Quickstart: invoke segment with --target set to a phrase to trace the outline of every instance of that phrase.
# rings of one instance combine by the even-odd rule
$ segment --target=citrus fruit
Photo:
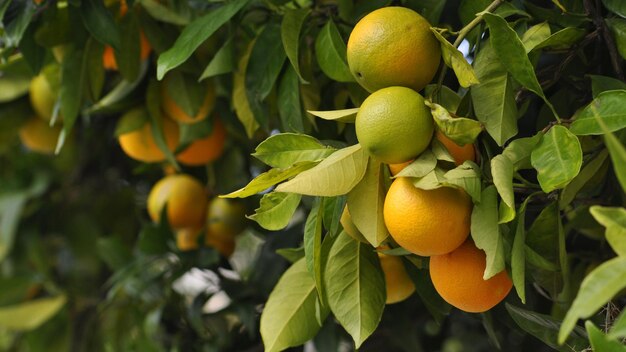
[[[383,162],[389,164],[403,163],[416,157],[429,146],[434,131],[432,116],[429,109],[425,106],[423,96],[411,89],[403,87],[389,87],[379,90],[367,97],[359,109],[355,120],[357,138],[362,146],[373,156]]]
[[[114,49],[110,46],[106,45],[104,49],[103,56],[103,67],[108,70],[118,70],[117,62],[115,56]],[[142,31],[140,33],[140,55],[141,61],[146,60],[149,56],[152,50],[151,46],[149,42]],[[126,2],[121,2],[124,4]]]
[[[393,239],[402,247],[415,254],[422,256],[429,256],[449,253],[463,243],[469,234],[472,203],[468,195],[463,190],[449,187],[443,187],[431,190],[425,190],[417,188],[413,185],[410,178],[400,177],[394,180],[386,196],[383,210],[385,223]]]
[[[486,266],[486,258],[485,253],[477,248],[472,241],[469,239],[451,253],[430,257],[430,274],[435,288],[443,299],[455,307],[464,311],[475,313],[487,311],[503,300],[512,288],[512,283],[506,271],[501,272],[487,280],[483,280],[483,276]]]
[[[198,240],[204,231],[204,244],[209,247],[212,247],[225,257],[230,257],[234,251],[235,247],[235,240],[231,238],[224,238],[212,235],[211,233],[200,228],[184,228],[176,232],[176,243],[179,250],[186,251],[197,250],[199,246]]]
[[[386,304],[393,304],[405,300],[415,291],[415,287],[412,281],[408,275],[401,259],[396,256],[386,255],[382,253],[378,253],[382,269],[384,274],[386,286]]]
[[[404,169],[406,167],[411,164],[414,160],[410,160],[408,161],[403,163],[395,164],[390,164],[388,165],[391,175],[394,176]]]
[[[177,103],[170,95],[168,85],[171,84],[171,76],[167,75],[164,79],[161,88],[162,109],[171,118],[181,123],[194,123],[202,120],[208,117],[210,112],[213,110],[216,98],[216,94],[214,86],[208,82],[206,85],[206,94],[203,101],[196,114],[193,116],[188,115]]]
[[[246,213],[246,208],[244,204],[236,200],[221,198],[215,198],[210,201],[207,211],[207,220],[208,232],[213,236],[223,238],[233,238],[244,230],[247,226]]]
[[[217,159],[222,155],[224,148],[226,137],[226,132],[224,127],[219,118],[214,117],[213,128],[210,135],[204,138],[194,141],[186,148],[176,156],[177,160],[186,165],[193,166],[197,166],[204,165]]]
[[[31,80],[29,88],[29,97],[32,106],[38,116],[48,121],[52,118],[54,107],[59,96],[58,91],[54,90],[51,84],[44,73],[40,73]]]
[[[430,30],[430,25],[427,20],[417,13],[407,8],[399,7],[386,7],[374,11],[362,18],[356,25],[350,35],[347,45],[347,59],[350,70],[360,85],[371,92],[390,86],[405,86],[420,92],[433,78],[438,68],[441,58],[440,45]]]
[[[475,153],[473,144],[467,144],[463,146],[460,146],[439,131],[436,131],[435,136],[445,147],[453,158],[457,166],[468,160],[475,161]]]
[[[215,248],[219,253],[226,257],[230,257],[233,253],[235,249],[236,242],[234,238],[225,238],[218,235],[214,235],[211,231],[207,231],[205,237],[205,243],[207,246]]]
[[[156,183],[151,190],[147,201],[148,211],[151,218],[154,222],[159,222],[163,207],[167,205],[167,215],[170,226],[175,229],[190,228],[194,227],[198,228],[202,227],[205,220],[207,203],[206,193],[203,185],[196,179],[188,175],[179,174],[166,176]]]
[[[56,125],[51,127],[47,122],[35,116],[33,116],[20,128],[19,133],[20,140],[24,146],[33,151],[45,154],[53,154],[55,150],[59,136],[62,130],[61,126]]]
[[[120,135],[118,138],[119,143],[124,152],[130,157],[136,160],[144,162],[160,162],[165,160],[165,155],[158,146],[155,141],[152,132],[152,125],[146,117],[145,123],[138,129]],[[177,124],[167,118],[163,118],[162,123],[164,136],[169,149],[174,151],[178,145],[179,135],[179,129]],[[140,107],[131,110],[122,116],[122,119],[132,119],[137,117],[136,114],[148,114],[144,108]]]
[[[343,227],[344,231],[351,237],[356,240],[361,242],[368,243],[368,242],[358,229],[352,220],[347,205],[343,209],[342,215],[340,219],[340,222]]]
[[[202,228],[184,228],[176,232],[176,244],[178,249],[182,251],[189,251],[198,249],[199,246],[198,241],[199,236],[202,234]]]

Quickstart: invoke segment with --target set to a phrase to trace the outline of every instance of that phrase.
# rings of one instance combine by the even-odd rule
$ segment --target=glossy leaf
[[[80,12],[83,23],[85,27],[93,36],[95,38],[104,44],[109,45],[115,49],[121,50],[121,33],[111,13],[106,8],[103,0],[85,0],[80,2]]]
[[[355,122],[356,116],[359,108],[353,108],[349,109],[338,110],[328,111],[308,111],[308,113],[326,120],[333,120],[338,122],[353,123]]]
[[[517,213],[517,220],[511,256],[511,278],[519,298],[524,305],[526,302],[525,286],[526,276],[526,259],[525,261],[526,253],[526,232],[525,225],[526,207],[531,198],[532,197],[527,197],[520,207]]]
[[[608,18],[604,20],[610,29],[615,41],[618,51],[622,58],[626,58],[626,20],[617,18]]]
[[[366,170],[368,157],[366,151],[358,144],[337,151],[330,155],[316,166],[301,173],[291,180],[279,185],[276,190],[282,192],[291,192],[306,195],[329,196],[334,196],[346,194],[356,186],[362,178]]]
[[[328,310],[317,303],[317,294],[315,288],[315,283],[307,271],[305,260],[301,259],[291,266],[282,276],[274,288],[268,299],[261,316],[260,331],[266,351],[280,351],[289,347],[301,345],[315,336],[321,327],[316,318],[317,313],[324,319],[328,314]]]
[[[324,145],[313,137],[304,134],[288,133],[282,133],[271,136],[259,144],[252,155],[266,164],[273,167],[280,168],[286,168],[300,161],[320,161],[333,153],[336,149]]]
[[[616,253],[622,256],[626,256],[626,208],[610,207],[604,207],[595,205],[589,208],[589,210],[597,222],[606,227],[606,239]]]
[[[544,48],[551,48],[557,50],[563,50],[569,48],[579,41],[585,36],[586,32],[584,29],[576,28],[572,27],[568,27],[554,33],[533,48],[533,50],[536,50]]]
[[[548,193],[554,190],[563,188],[579,173],[582,163],[582,150],[578,138],[574,135],[566,128],[562,126],[554,126],[544,135],[539,143],[531,153],[531,163],[538,173],[537,177],[543,192]]]
[[[626,83],[621,81],[621,80],[606,76],[596,75],[587,75],[591,80],[592,95],[594,99],[601,93],[605,91],[616,90],[626,90]]]
[[[489,186],[481,191],[481,202],[474,205],[471,218],[471,235],[477,247],[485,252],[486,256],[486,266],[483,279],[487,280],[505,269],[504,246],[498,223],[497,191],[495,186]]]
[[[480,83],[471,65],[467,61],[462,53],[447,40],[445,39],[437,29],[431,27],[431,31],[440,43],[442,57],[445,63],[448,67],[452,68],[461,86],[466,88],[475,84]]]
[[[561,209],[565,209],[574,199],[581,189],[600,171],[602,166],[608,158],[608,150],[604,149],[599,154],[589,161],[575,178],[564,188],[559,201],[559,205]]]
[[[478,121],[462,117],[453,116],[442,106],[438,104],[425,101],[426,105],[430,107],[433,118],[439,130],[445,135],[457,144],[462,146],[468,144],[474,143],[477,137],[482,131],[482,124]]]
[[[620,0],[602,0],[602,2],[607,9],[623,18],[626,18],[626,3]]]
[[[341,37],[337,28],[332,20],[329,20],[319,33],[315,42],[315,50],[318,63],[324,73],[333,80],[341,82],[352,82],[354,79],[347,65],[346,52],[346,45]]]
[[[271,231],[277,231],[286,227],[289,223],[300,202],[301,195],[290,193],[271,192],[263,196],[260,201],[260,206],[249,218],[257,222],[262,227]]]
[[[170,23],[175,25],[184,26],[189,24],[189,20],[156,0],[139,0],[143,8],[154,18],[161,22]]]
[[[238,190],[222,196],[224,198],[245,198],[265,190],[278,183],[293,177],[313,167],[318,164],[317,162],[307,161],[296,163],[292,166],[288,168],[282,169],[275,168],[263,173],[256,177],[244,187]],[[277,191],[282,192],[278,188]]]
[[[324,297],[323,293],[322,270],[322,248],[323,212],[324,208],[321,204],[321,199],[317,198],[314,205],[311,210],[305,224],[303,240],[304,244],[305,258],[308,272],[313,277],[318,294],[320,298]]]
[[[233,79],[233,86],[232,101],[237,117],[244,127],[247,137],[251,138],[259,127],[260,126],[256,119],[252,110],[250,104],[246,91],[245,74],[250,57],[252,47],[251,45],[241,57],[238,64],[238,68],[235,73]]]
[[[385,291],[385,283],[379,259],[371,246],[356,241],[342,231],[330,251],[324,277],[326,293],[331,311],[339,322],[352,337],[357,349],[372,334],[380,322],[385,305],[386,296]]]
[[[626,90],[615,90],[600,93],[594,100],[577,114],[575,119],[570,128],[571,132],[578,135],[597,135],[605,133],[596,119],[601,119],[606,126],[607,131],[613,132],[626,127],[626,114],[621,107],[626,101]]]
[[[500,196],[506,205],[511,208],[515,208],[515,202],[513,188],[513,178],[514,168],[513,164],[506,156],[501,154],[494,157],[491,161],[491,168],[494,184]]]
[[[235,68],[235,62],[234,54],[233,39],[229,38],[224,44],[216,53],[209,63],[206,67],[198,80],[201,81],[208,78],[232,72]]]
[[[481,180],[479,167],[473,162],[468,160],[455,168],[446,172],[443,176],[444,180],[443,184],[446,185],[464,189],[472,199],[475,204],[481,202]]]
[[[60,295],[53,297],[41,298],[11,306],[0,307],[0,327],[15,331],[26,331],[35,329],[55,315],[65,304],[67,300],[66,295]]]
[[[626,352],[626,346],[622,342],[617,339],[610,338],[594,325],[592,321],[586,321],[585,325],[593,351],[601,351],[622,352]]]
[[[403,169],[397,174],[393,177],[416,177],[418,178],[423,177],[434,170],[437,164],[437,160],[435,156],[431,151],[427,149],[419,155],[420,156]]]
[[[544,133],[538,132],[535,136],[516,139],[509,143],[503,151],[502,155],[506,156],[513,163],[515,170],[528,169],[532,168],[531,161],[531,153],[540,141]]]
[[[523,35],[521,39],[527,53],[531,52],[534,48],[545,40],[550,37],[551,33],[550,27],[548,22],[543,22],[529,28]]]
[[[287,68],[281,79],[278,89],[278,97],[277,99],[279,115],[283,126],[282,131],[304,132],[303,114],[301,102],[298,76],[292,67],[287,67]]]
[[[303,9],[288,9],[285,13],[281,25],[281,38],[287,56],[293,68],[303,82],[305,81],[300,71],[299,58],[300,34],[302,30],[302,27],[310,11],[309,9]]]

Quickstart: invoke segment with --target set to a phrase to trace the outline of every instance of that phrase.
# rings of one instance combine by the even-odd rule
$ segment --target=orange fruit
[[[463,146],[460,146],[439,131],[436,131],[435,136],[446,148],[453,158],[457,166],[468,160],[475,161],[475,153],[473,144],[467,144]]]
[[[415,286],[407,273],[401,258],[396,256],[386,255],[382,253],[378,253],[382,269],[384,274],[386,286],[386,304],[393,304],[407,299],[415,290]]]
[[[103,56],[103,67],[108,70],[118,70],[118,66],[116,60],[114,50],[112,47],[107,45],[104,49]],[[149,56],[152,50],[151,46],[142,30],[140,33],[140,55],[141,61],[145,61]],[[125,4],[125,0],[121,3]]]
[[[423,89],[433,78],[438,68],[441,58],[440,44],[430,30],[430,25],[427,20],[417,13],[407,8],[399,7],[386,7],[374,11],[362,18],[356,25],[350,35],[347,45],[347,59],[350,70],[359,84],[369,91],[373,92],[385,87],[396,86],[408,87],[416,91]]]
[[[214,107],[216,99],[216,94],[214,86],[208,82],[206,85],[206,95],[195,116],[188,115],[176,102],[170,95],[168,91],[168,85],[172,76],[166,75],[161,86],[161,94],[162,108],[165,113],[174,120],[183,123],[194,123],[207,118]]]
[[[487,280],[483,280],[483,274],[486,267],[486,258],[485,253],[477,248],[469,239],[451,253],[430,257],[430,274],[435,288],[444,300],[460,310],[475,313],[487,311],[503,300],[508,294],[512,287],[512,282],[505,270]]]
[[[391,175],[394,176],[404,169],[406,167],[411,164],[414,160],[410,160],[408,161],[403,163],[397,164],[390,164],[388,165]]]
[[[349,211],[347,204],[343,209],[342,215],[340,219],[340,222],[345,232],[351,237],[356,240],[361,242],[368,243],[368,242],[362,234],[358,229],[352,220]]]
[[[202,232],[202,228],[187,228],[176,231],[176,244],[178,249],[182,251],[189,251],[198,249],[199,245],[198,244],[198,239]]]
[[[423,96],[411,89],[403,87],[388,87],[375,92],[365,99],[358,111],[355,123],[357,139],[364,148],[374,157],[387,164],[393,164],[402,163],[415,158],[429,146],[434,128],[434,124],[430,110],[425,106]]]
[[[182,174],[166,176],[156,183],[151,190],[147,201],[148,211],[151,218],[154,222],[159,222],[163,207],[167,205],[167,216],[170,227],[174,229],[191,228],[201,228],[204,223],[206,214],[207,200],[205,189],[203,185],[196,179],[188,175]]]
[[[218,236],[213,234],[209,231],[207,231],[205,237],[205,243],[207,246],[215,248],[220,254],[226,257],[230,257],[233,253],[235,249],[236,242],[234,238],[226,238]]]
[[[246,209],[245,205],[239,201],[231,199],[221,198],[213,198],[210,202],[207,211],[207,223],[208,231],[212,236],[222,238],[233,238],[244,230],[247,226]]]
[[[158,146],[155,141],[152,132],[152,126],[148,119],[139,129],[120,135],[118,138],[119,143],[124,152],[130,157],[141,162],[160,162],[165,160],[165,155]],[[162,123],[164,136],[169,149],[173,151],[177,147],[179,139],[179,129],[177,124],[167,118],[163,118]],[[122,119],[133,119],[135,114],[148,114],[144,107],[140,107],[131,110],[122,116]]]
[[[226,137],[226,131],[223,125],[216,115],[214,118],[213,128],[210,135],[204,138],[194,141],[186,148],[183,151],[176,155],[176,159],[185,165],[194,166],[201,166],[218,159],[222,154],[224,149]]]
[[[455,249],[463,243],[469,234],[472,203],[466,192],[460,189],[445,187],[429,190],[418,189],[413,185],[410,178],[400,177],[394,180],[386,196],[383,210],[385,223],[393,239],[401,246],[412,253],[422,256],[438,255],[448,253]]]
[[[46,77],[46,75],[42,72],[31,80],[29,88],[29,96],[31,104],[37,115],[48,122],[52,117],[54,107],[59,96],[59,92],[53,88],[53,87]]]
[[[19,129],[19,136],[22,144],[32,151],[45,154],[53,154],[55,150],[60,133],[61,133],[62,127],[57,125],[51,127],[47,122],[35,116],[33,116]]]

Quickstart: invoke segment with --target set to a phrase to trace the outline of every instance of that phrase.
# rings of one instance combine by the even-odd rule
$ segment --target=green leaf
[[[288,168],[282,169],[275,168],[263,173],[256,177],[244,187],[238,190],[225,195],[221,195],[220,197],[227,198],[245,198],[263,191],[276,184],[301,173],[313,167],[319,163],[311,161],[304,161],[302,162],[296,163],[292,166]]]
[[[282,123],[283,131],[303,132],[304,130],[303,116],[300,96],[299,81],[295,71],[292,67],[288,67],[283,75],[278,88],[278,96],[277,101],[279,114]]]
[[[602,0],[602,2],[607,9],[623,18],[626,18],[626,3],[620,0]]]
[[[235,68],[235,64],[233,40],[231,36],[224,44],[216,53],[204,70],[198,81],[201,81],[208,78],[232,72]]]
[[[515,170],[528,169],[532,168],[531,161],[531,153],[540,141],[544,133],[538,132],[535,136],[515,139],[511,143],[507,145],[502,154],[505,156],[513,163]]]
[[[347,195],[347,204],[352,221],[359,231],[368,241],[372,246],[377,247],[389,236],[383,217],[383,208],[386,192],[384,177],[383,164],[370,158],[368,164],[365,174],[361,180]]]
[[[440,43],[442,57],[445,63],[448,67],[452,68],[461,86],[467,88],[475,84],[480,83],[474,72],[473,68],[467,61],[462,53],[441,35],[441,33],[436,28],[430,27],[431,31]]]
[[[354,123],[356,118],[357,113],[360,108],[352,108],[348,109],[328,111],[307,111],[308,113],[326,120],[331,120],[339,122]]]
[[[626,149],[619,139],[609,132],[604,135],[604,140],[607,147],[609,151],[614,168],[615,173],[623,191],[626,191],[626,168],[622,166],[626,164]],[[606,128],[602,122],[602,121],[598,119],[598,121],[602,126],[604,130]]]
[[[567,128],[559,125],[553,127],[544,135],[539,143],[531,153],[531,163],[538,173],[537,177],[543,192],[548,193],[554,190],[563,188],[579,173],[582,163],[582,151],[580,143],[577,137],[570,132]]]
[[[304,250],[303,246],[298,248],[285,248],[277,249],[276,252],[278,254],[284,258],[291,263],[294,263],[303,258],[304,258]]]
[[[103,0],[84,0],[80,2],[80,12],[83,23],[85,27],[93,36],[95,38],[102,43],[110,46],[117,50],[121,49],[121,33],[111,13],[106,8]]]
[[[82,102],[87,65],[82,51],[71,50],[66,56],[63,61],[61,68],[60,103],[61,101],[60,113],[63,117],[63,132],[58,143],[56,152],[58,153],[64,142],[65,136],[69,135],[78,116]]]
[[[506,156],[501,154],[494,157],[491,161],[491,170],[494,184],[505,204],[510,208],[515,208],[515,203],[513,187],[513,178],[514,168],[513,164]]]
[[[498,58],[492,46],[487,42],[478,53],[474,63],[475,71],[480,83],[471,87],[471,96],[477,119],[484,124],[485,128],[499,146],[502,146],[507,140],[516,135],[518,131],[517,126],[517,104],[515,100],[514,83],[512,79],[503,65]]]
[[[5,307],[0,307],[0,327],[15,331],[26,331],[35,329],[55,315],[65,304],[67,300],[66,295],[57,295],[59,296],[36,299],[16,305]]]
[[[566,345],[560,346],[557,341],[557,335],[561,322],[548,315],[541,314],[505,303],[505,307],[512,319],[516,322],[518,326],[531,335],[542,341],[544,343],[554,349],[562,352],[581,351],[588,347],[587,338],[585,332],[582,328],[577,327],[572,334],[568,337]]]
[[[626,20],[618,18],[606,18],[605,21],[611,31],[612,34],[619,53],[622,58],[626,58]]]
[[[287,56],[298,76],[303,82],[307,82],[303,77],[299,67],[299,56],[300,34],[302,30],[302,27],[311,9],[301,8],[303,9],[286,9],[281,25],[281,38]]]
[[[536,50],[544,48],[551,48],[557,50],[564,50],[569,48],[579,41],[585,36],[586,32],[584,29],[577,28],[571,27],[567,27],[551,35],[543,41],[534,47],[533,50]]]
[[[449,111],[442,106],[432,102],[425,101],[425,104],[431,108],[431,112],[438,129],[445,135],[457,144],[461,146],[468,144],[474,143],[477,137],[482,131],[482,124],[478,121],[462,117],[453,116]]]
[[[611,338],[622,338],[626,337],[626,311],[622,310],[621,314],[613,321],[613,324],[610,329],[608,336]]]
[[[437,167],[423,177],[414,179],[413,184],[415,187],[426,190],[430,190],[438,188],[443,187],[446,181],[444,176],[446,171],[441,168]]]
[[[105,71],[102,62],[104,47],[101,43],[93,39],[87,41],[85,48],[84,60],[86,69],[86,76],[85,78],[87,87],[86,92],[86,97],[92,102],[98,101],[102,93],[105,81]],[[137,77],[141,74],[140,67],[138,67]]]
[[[534,68],[529,59],[523,44],[517,34],[502,17],[489,13],[485,13],[483,17],[489,26],[490,30],[490,42],[502,64],[515,79],[522,85],[542,98],[546,104],[554,111],[552,105],[545,96],[535,74]]]
[[[247,4],[251,0],[233,0],[228,2],[223,6],[203,16],[196,19],[184,28],[181,34],[177,39],[173,47],[160,55],[157,62],[157,77],[160,81],[168,71],[180,65],[187,60],[200,45],[224,24],[228,21]]]
[[[262,227],[271,231],[277,231],[286,227],[289,223],[300,202],[301,196],[293,193],[288,193],[272,192],[264,195],[260,202],[260,207],[256,209],[254,214],[247,218],[254,220]]]
[[[589,161],[581,171],[564,189],[559,200],[559,205],[561,209],[565,209],[574,199],[579,192],[588,181],[601,170],[601,166],[604,164],[608,157],[608,149],[603,149],[599,154]]]
[[[511,256],[511,266],[512,280],[517,293],[522,303],[526,304],[525,287],[525,271],[526,263],[525,259],[526,255],[526,245],[525,243],[526,239],[525,220],[526,208],[531,196],[529,196],[524,201],[520,207],[517,214],[517,222]]]
[[[480,168],[473,162],[469,160],[453,169],[448,171],[443,175],[444,179],[444,185],[452,186],[464,189],[472,199],[474,203],[479,203],[481,200],[481,185]]]
[[[592,321],[586,321],[585,325],[593,351],[601,351],[622,352],[626,352],[626,346],[619,340],[610,338],[594,325]]]
[[[169,148],[165,139],[165,136],[163,128],[163,119],[168,117],[163,117],[160,105],[160,98],[159,85],[153,78],[148,84],[146,95],[146,105],[150,119],[152,136],[153,136],[155,143],[163,153],[167,161],[177,170],[179,170],[179,166],[175,158],[173,151]]]
[[[122,18],[120,25],[120,31],[124,34],[121,38],[120,43],[119,50],[114,50],[115,59],[119,69],[119,71],[126,80],[131,82],[138,78],[140,69],[141,61],[140,27],[136,16],[130,14]]]
[[[606,227],[606,237],[608,242],[616,253],[621,256],[626,256],[626,208],[610,207],[605,207],[594,205],[589,208],[590,213],[592,214],[596,221]]]
[[[529,28],[523,35],[521,39],[527,53],[531,52],[535,47],[547,39],[551,35],[551,31],[548,22],[543,22]]]
[[[324,321],[329,312],[326,307],[317,304],[317,296],[315,288],[315,283],[307,271],[305,261],[301,259],[291,266],[283,275],[275,286],[266,303],[260,321],[260,331],[266,352],[280,351],[290,347],[301,345],[315,336],[321,327],[316,318],[317,313]]]
[[[259,127],[259,124],[255,118],[246,91],[245,73],[249,62],[252,46],[250,45],[248,49],[241,57],[238,64],[238,68],[235,72],[233,79],[233,86],[232,101],[234,109],[239,120],[244,127],[248,138],[252,138],[254,134]]]
[[[333,245],[330,251],[324,276],[326,293],[331,311],[339,322],[352,337],[357,349],[373,333],[380,322],[385,305],[386,296],[384,278],[378,257],[371,246],[354,240],[348,235],[342,232]]]
[[[571,132],[577,135],[597,135],[605,133],[597,120],[600,119],[604,122],[608,131],[613,132],[626,127],[626,113],[620,108],[626,101],[626,90],[614,90],[600,93],[592,102],[576,114],[576,118],[570,127]]]
[[[498,222],[497,192],[495,186],[489,186],[481,191],[481,202],[474,205],[471,217],[471,235],[477,247],[485,252],[486,256],[486,266],[483,279],[487,280],[505,269],[504,250],[504,246]]]
[[[208,83],[198,84],[194,77],[179,70],[169,72],[164,82],[161,83],[161,90],[165,89],[166,94],[175,102],[186,115],[193,117],[197,115],[206,99],[208,88]]]
[[[503,201],[499,203],[499,224],[505,224],[510,222],[514,220],[516,216],[515,208],[510,207]]]
[[[255,151],[252,155],[266,164],[273,167],[280,168],[286,168],[300,161],[320,161],[335,152],[336,149],[324,145],[315,138],[305,134],[287,133],[282,133],[271,136],[257,146]]]
[[[286,55],[280,37],[280,25],[275,22],[269,22],[255,40],[246,70],[246,76],[245,80],[247,93],[249,101],[254,102],[261,102],[269,95],[277,79],[286,58]],[[257,120],[263,125],[257,116]],[[256,112],[253,107],[253,111]]]
[[[578,319],[583,319],[588,318],[593,314],[621,290],[626,286],[626,257],[622,256],[611,259],[603,263],[586,276],[582,282],[578,293],[564,319],[559,334],[559,343],[562,344],[575,326]]]
[[[606,91],[615,90],[626,90],[626,83],[621,81],[621,80],[610,77],[598,75],[587,75],[591,79],[592,95],[594,99],[601,93]]]
[[[305,224],[303,240],[304,244],[305,257],[307,269],[312,278],[314,279],[318,294],[320,299],[324,297],[323,292],[324,287],[322,280],[322,243],[323,217],[324,209],[321,205],[321,198],[316,198],[314,205],[311,210]]]
[[[434,170],[437,164],[437,160],[433,152],[427,149],[423,152],[411,163],[394,176],[394,178],[401,177],[413,177],[420,178],[425,176]]]
[[[347,48],[337,28],[332,19],[329,19],[318,35],[315,42],[315,47],[316,57],[319,65],[322,70],[327,76],[336,81],[343,82],[353,82],[354,79],[348,67],[346,56]]]
[[[137,130],[143,127],[145,123],[149,121],[149,116],[146,110],[141,108],[131,110],[124,114],[122,118],[117,122],[116,127],[114,134],[117,137],[124,134]]]
[[[8,48],[13,47],[17,47],[30,24],[35,13],[36,9],[34,2],[29,1],[15,2],[6,1],[2,5],[10,6],[8,5],[13,3],[14,7],[13,10],[17,12],[17,16],[10,23],[4,18],[2,22],[4,29],[3,37],[6,37],[6,43],[2,47]]]
[[[18,60],[18,61],[6,63],[8,64],[2,67],[2,76],[0,76],[0,103],[4,103],[15,99],[28,93],[29,88],[32,75],[25,60]]]
[[[189,24],[189,20],[181,15],[165,6],[156,0],[139,0],[143,8],[149,13],[151,17],[162,22],[169,23],[180,26],[185,26]]]
[[[366,152],[359,143],[352,146],[344,148],[333,153],[316,166],[301,173],[291,180],[281,184],[275,190],[283,192],[301,193],[305,195],[328,196],[334,196],[346,194],[351,190],[359,183],[366,171],[368,157]]]

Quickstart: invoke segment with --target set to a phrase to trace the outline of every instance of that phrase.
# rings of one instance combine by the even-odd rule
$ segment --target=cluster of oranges
[[[359,21],[350,36],[347,47],[347,58],[350,69],[359,84],[371,92],[360,107],[355,120],[357,139],[372,157],[389,165],[392,176],[399,172],[430,147],[433,136],[447,148],[457,165],[476,158],[474,148],[471,144],[460,146],[435,129],[433,117],[419,92],[434,78],[441,59],[440,44],[431,32],[428,21],[412,10],[400,7],[387,7],[372,12]],[[430,258],[430,273],[435,288],[444,299],[457,308],[470,312],[480,312],[488,310],[505,298],[512,286],[506,270],[487,280],[482,280],[487,261],[484,252],[476,248],[469,235],[472,201],[464,190],[447,187],[425,190],[415,187],[410,177],[395,177],[386,195],[383,209],[385,225],[394,241],[409,252]],[[388,304],[408,297],[414,289],[399,258],[381,255],[381,261],[387,282]],[[348,216],[344,213],[343,223],[347,233],[356,234]]]

